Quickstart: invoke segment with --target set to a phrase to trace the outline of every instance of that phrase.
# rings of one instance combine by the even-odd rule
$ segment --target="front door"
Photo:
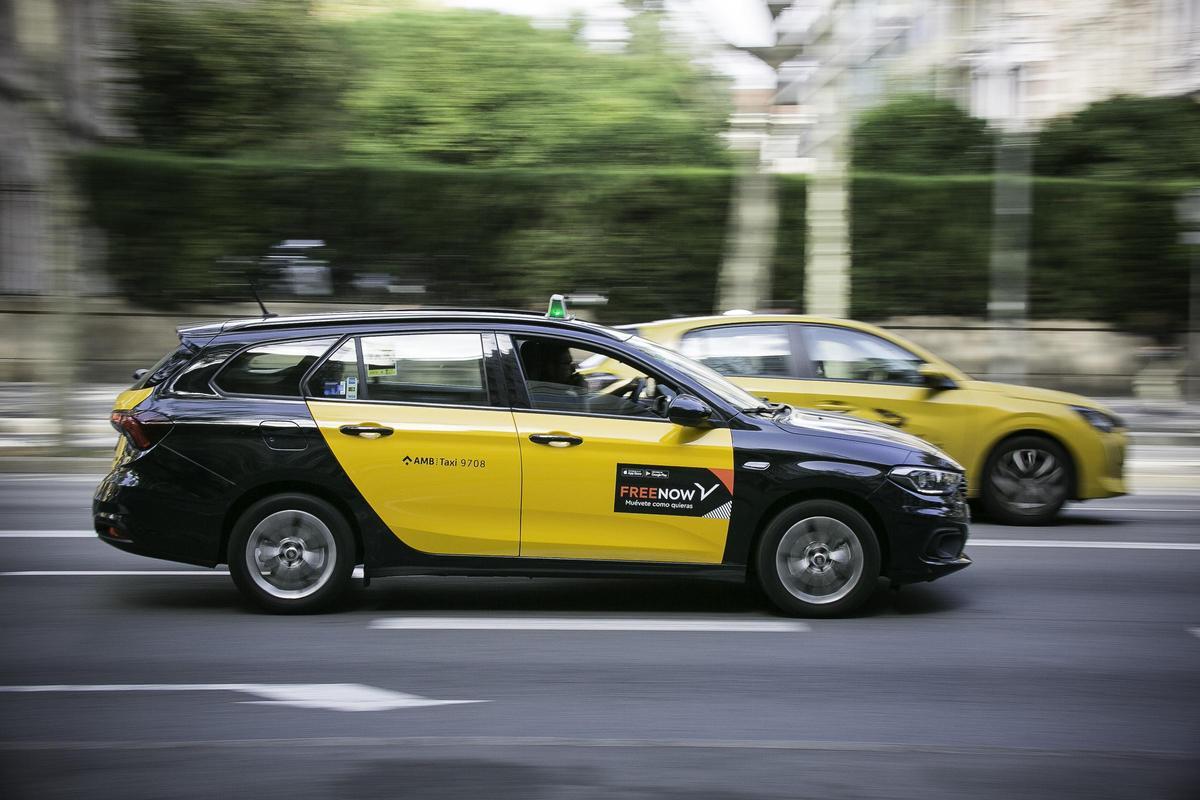
[[[580,363],[598,353],[589,346],[551,337],[531,337],[514,341],[531,409],[513,411],[522,462],[521,556],[525,557],[719,564],[723,557],[733,497],[733,455],[730,431],[726,428],[696,429],[674,425],[665,419],[666,402],[679,390],[614,353],[602,353],[618,362],[622,382],[588,381],[578,371]]]
[[[520,520],[521,455],[511,411],[491,405],[491,392],[486,375],[483,337],[477,332],[444,332],[369,336],[349,340],[308,380],[309,410],[343,470],[394,535],[414,549],[433,554],[516,556],[519,550]]]

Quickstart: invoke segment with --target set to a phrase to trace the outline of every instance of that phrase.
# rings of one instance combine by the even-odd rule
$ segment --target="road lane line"
[[[177,576],[210,575],[229,576],[228,570],[207,570],[195,569],[193,570],[42,570],[8,571],[0,572],[0,577],[60,577],[127,576]],[[352,577],[360,578],[364,575],[361,567],[356,567],[352,573]]]
[[[0,532],[0,538],[96,538],[97,534],[93,531],[63,530],[8,530]]]
[[[300,738],[270,738],[155,740],[0,740],[0,752],[80,751],[109,751],[227,749],[245,751],[251,748],[267,748],[274,752],[296,749],[341,749],[384,748],[394,753],[413,747],[597,748],[637,749],[758,750],[909,754],[913,753],[958,756],[1003,756],[1063,758],[1149,759],[1194,762],[1196,754],[1189,750],[1170,751],[1141,749],[1064,749],[1021,746],[821,740],[752,740],[620,738],[540,737],[495,735],[415,736],[339,736]]]
[[[1003,547],[1048,548],[1104,549],[1125,550],[1155,550],[1200,551],[1200,543],[1192,542],[1128,542],[1106,541],[1000,539],[969,539],[966,547]]]
[[[10,571],[0,572],[1,577],[69,577],[116,576],[192,576],[229,575],[228,571],[206,570],[30,570],[26,571]]]
[[[633,632],[733,632],[756,633],[792,633],[810,631],[806,623],[781,620],[751,619],[734,620],[714,619],[651,619],[623,618],[487,617],[396,617],[376,619],[369,623],[369,628],[379,630],[415,630],[438,631],[466,630],[539,631],[610,631]]]
[[[0,686],[0,693],[99,693],[122,692],[237,692],[267,699],[241,702],[263,705],[286,705],[304,708],[345,711],[383,711],[404,708],[467,704],[487,701],[465,700],[438,700],[362,684],[342,683],[320,684],[215,684],[73,684]]]
[[[1187,628],[1190,633],[1200,639],[1200,627]]]
[[[1131,507],[1115,507],[1095,505],[1096,506],[1074,506],[1064,509],[1064,512],[1107,512],[1130,513],[1146,512],[1147,513],[1200,513],[1200,509],[1188,508],[1153,508],[1147,507],[1143,508]]]

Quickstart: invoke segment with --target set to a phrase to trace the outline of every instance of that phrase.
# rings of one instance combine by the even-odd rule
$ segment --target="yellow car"
[[[1085,397],[1057,391],[974,380],[932,353],[886,330],[856,321],[795,315],[724,315],[659,321],[635,326],[639,336],[671,348],[718,371],[753,394],[766,400],[827,413],[851,415],[901,429],[937,445],[966,468],[970,497],[981,499],[988,516],[1005,523],[1035,525],[1052,521],[1065,501],[1124,495],[1123,467],[1126,439],[1122,421],[1108,409]],[[607,364],[584,364],[591,382],[604,382]]]

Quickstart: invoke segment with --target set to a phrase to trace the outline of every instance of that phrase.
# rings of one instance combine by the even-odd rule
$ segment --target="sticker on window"
[[[350,377],[345,380],[345,393],[346,399],[353,400],[358,399],[358,378],[354,377]]]
[[[614,511],[618,513],[639,513],[723,519],[730,519],[732,504],[733,470],[673,466],[618,464],[616,470]]]

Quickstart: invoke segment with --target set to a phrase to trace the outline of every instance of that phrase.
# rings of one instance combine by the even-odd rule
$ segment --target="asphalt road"
[[[635,798],[1200,798],[1200,495],[1130,497],[1079,506],[1058,526],[1036,529],[973,525],[972,568],[932,584],[879,591],[864,612],[852,618],[789,624],[750,589],[721,583],[656,580],[392,579],[355,591],[338,614],[276,618],[255,613],[240,600],[226,575],[128,556],[86,536],[92,478],[0,475],[0,795],[6,798],[340,797]],[[718,630],[630,630],[637,628],[708,627]]]

